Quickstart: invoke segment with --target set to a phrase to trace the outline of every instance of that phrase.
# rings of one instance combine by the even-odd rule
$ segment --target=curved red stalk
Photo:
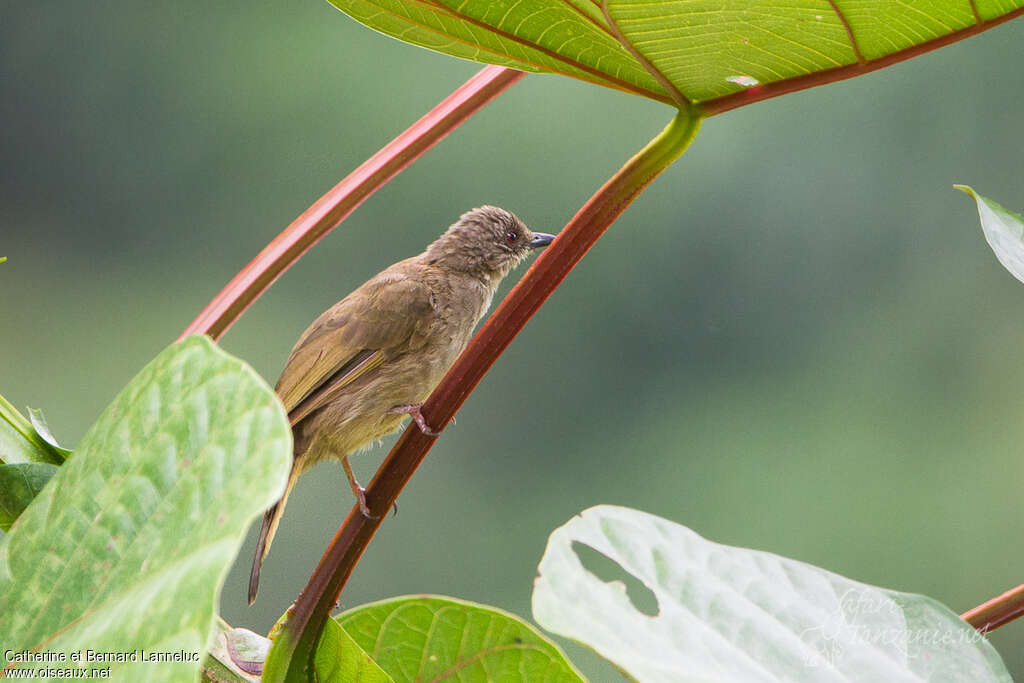
[[[655,177],[680,156],[695,136],[701,119],[684,110],[655,138],[601,187],[571,220],[489,318],[421,409],[429,425],[447,425],[473,388],[533,314],[608,227]],[[354,566],[396,498],[435,441],[412,424],[401,436],[365,491],[368,505],[378,519],[366,519],[355,505],[338,530],[275,640],[264,669],[264,681],[305,681],[320,634]]]
[[[312,205],[296,219],[227,284],[182,333],[179,339],[192,334],[206,334],[217,340],[267,288],[311,247],[335,227],[375,191],[489,102],[523,77],[526,73],[495,66],[486,66],[433,109],[362,164]]]
[[[985,634],[1024,615],[1024,584],[1000,595],[962,614],[961,617],[981,633]]]

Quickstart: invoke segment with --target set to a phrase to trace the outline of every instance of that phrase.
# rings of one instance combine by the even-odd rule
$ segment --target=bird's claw
[[[441,432],[433,430],[427,423],[421,412],[422,404],[413,404],[409,405],[395,406],[392,410],[394,413],[409,414],[416,423],[423,434],[434,437],[439,437]]]
[[[372,514],[366,502],[365,491],[364,487],[359,486],[352,489],[356,495],[359,508],[362,515],[369,520],[376,520],[381,519],[377,516]]]

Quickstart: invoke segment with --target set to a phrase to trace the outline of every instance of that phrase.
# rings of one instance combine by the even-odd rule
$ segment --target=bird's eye
[[[507,242],[511,244],[516,242],[519,236],[518,232],[514,231],[507,232],[505,237]]]

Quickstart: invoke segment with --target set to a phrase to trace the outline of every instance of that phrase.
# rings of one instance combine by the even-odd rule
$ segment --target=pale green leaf
[[[338,621],[364,651],[398,683],[425,681],[471,683],[492,681],[506,683],[543,681],[547,683],[578,683],[583,680],[559,649],[531,626],[517,617],[494,608],[455,599],[435,596],[406,596],[368,604],[345,612],[337,617]]]
[[[648,682],[876,682],[967,681],[978,683],[1011,681],[999,655],[984,638],[946,607],[930,598],[869,586],[807,564],[768,553],[716,544],[677,524],[646,513],[615,506],[589,508],[552,534],[540,565],[533,596],[533,616],[542,627],[585,644],[640,681]],[[588,546],[615,562],[649,589],[658,603],[653,616],[634,607],[622,581],[604,582],[584,567],[573,544]]]
[[[166,349],[134,378],[89,430],[75,452],[21,516],[0,547],[0,644],[15,651],[136,653],[136,661],[97,665],[83,661],[81,667],[110,666],[114,681],[194,681],[209,638],[221,584],[238,551],[250,522],[281,494],[290,465],[291,435],[285,414],[269,386],[248,366],[220,350],[206,337],[191,337]],[[148,663],[155,653],[178,653],[177,661]]]
[[[1024,217],[1006,209],[992,200],[977,194],[970,186],[956,185],[954,187],[963,191],[976,200],[980,220],[985,238],[1001,264],[1017,279],[1024,283]]]

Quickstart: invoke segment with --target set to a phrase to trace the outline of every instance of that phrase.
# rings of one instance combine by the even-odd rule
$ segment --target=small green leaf
[[[318,683],[393,683],[393,679],[387,675],[334,619],[328,619],[319,641],[314,659],[315,672]]]
[[[953,185],[958,189],[973,197],[976,201],[983,232],[987,241],[1001,264],[1017,279],[1024,282],[1024,217],[1006,209],[992,200],[977,194],[971,187],[964,185]]]
[[[930,598],[869,586],[807,564],[768,553],[716,544],[673,522],[632,509],[604,505],[588,509],[552,533],[540,565],[533,596],[533,616],[542,627],[585,644],[640,681],[699,681],[703,683],[742,681],[818,682],[938,681],[1007,682],[1012,681],[998,654],[985,638],[945,606]],[[584,567],[573,544],[588,546],[610,559],[652,591],[657,602],[653,617],[636,609],[621,581],[604,582]]]
[[[243,670],[236,664],[232,651],[236,653],[245,652],[244,657],[258,658],[261,650],[264,657],[270,640],[245,629],[232,629],[223,619],[217,618],[214,631],[214,635],[202,667],[201,683],[259,683],[260,677]]]
[[[463,683],[498,681],[503,683],[544,681],[548,683],[565,682],[578,683],[584,680],[558,648],[530,625],[515,616],[493,608],[455,599],[436,596],[406,596],[369,604],[344,612],[336,620],[363,650],[398,683],[417,681],[449,681]]]
[[[263,636],[247,629],[241,628],[235,628],[225,632],[226,647],[232,662],[245,673],[252,675],[259,674],[262,670],[265,659],[270,646],[270,640]]]
[[[314,656],[314,666],[315,680],[321,683],[393,683],[393,679],[385,673],[334,619],[329,617],[320,636]],[[286,680],[289,662],[282,653],[281,644],[289,635],[284,626],[292,615],[293,605],[278,620],[271,629],[269,635],[272,645],[265,659],[262,680]]]
[[[135,660],[99,664],[66,662],[59,669],[109,665],[112,679],[150,682],[196,680],[211,633],[220,588],[252,520],[282,493],[291,462],[291,432],[284,411],[269,386],[248,366],[219,349],[208,338],[196,336],[170,346],[140,372],[101,415],[76,450],[24,512],[0,546],[0,643],[14,651],[127,653],[138,653]],[[52,663],[16,664],[24,668],[54,667]]]
[[[52,433],[41,410],[29,407],[28,410],[30,421],[38,436],[49,446],[51,451],[55,453],[64,461],[71,455],[72,451],[68,449],[61,447]]]
[[[0,464],[5,463],[10,464],[30,462],[40,462],[61,465],[64,461],[67,451],[54,449],[29,421],[5,399],[0,395]]]
[[[6,532],[22,512],[32,501],[57,470],[57,466],[47,463],[18,463],[0,465],[0,529]]]

